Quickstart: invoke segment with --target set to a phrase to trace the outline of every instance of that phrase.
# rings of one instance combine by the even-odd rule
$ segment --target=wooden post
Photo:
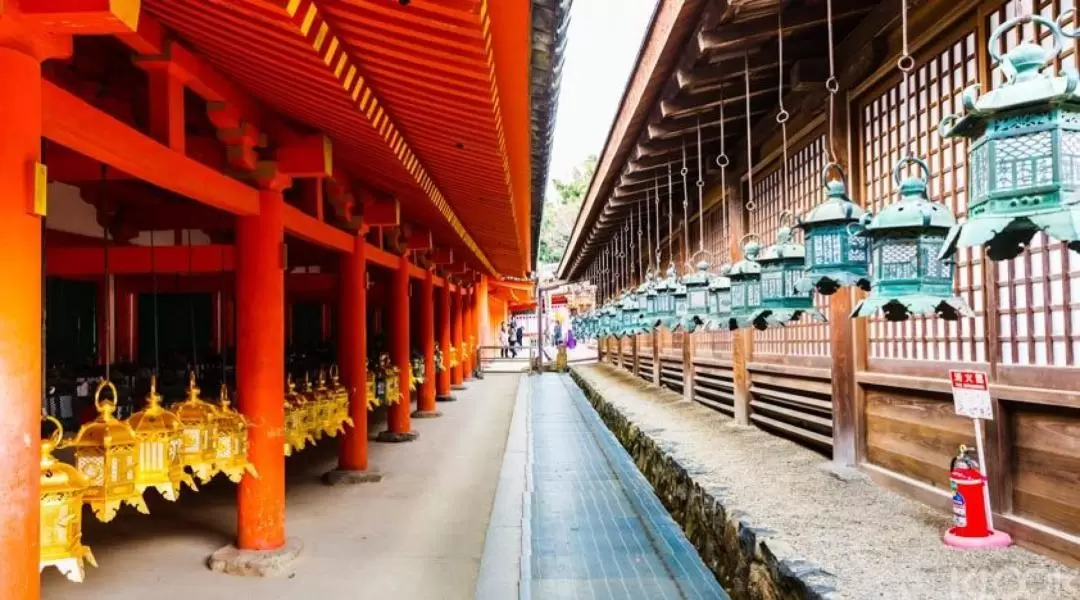
[[[420,337],[423,353],[425,378],[419,391],[416,417],[438,416],[436,407],[435,370],[434,356],[435,318],[433,269],[427,268],[421,287],[420,298]]]
[[[832,360],[831,377],[833,412],[833,462],[839,466],[855,466],[858,462],[858,415],[856,409],[854,330],[851,315],[853,290],[849,288],[841,288],[838,292],[831,296],[829,316],[830,338],[830,353]]]
[[[660,332],[654,329],[652,333],[653,368],[652,381],[654,385],[659,386],[660,384],[660,380],[661,366],[659,352],[660,342],[659,340]]]
[[[409,284],[409,262],[407,252],[399,256],[397,268],[393,272],[390,294],[390,303],[392,323],[389,334],[391,358],[394,365],[398,369],[399,387],[402,396],[399,402],[389,407],[387,418],[387,431],[381,432],[377,440],[389,442],[402,442],[415,440],[418,434],[411,430],[410,414],[411,410],[410,388],[411,374],[409,321],[410,311]]]
[[[632,373],[636,378],[640,373],[640,367],[638,343],[638,336],[636,335],[631,339],[632,362]]]
[[[4,597],[13,600],[38,600],[40,587],[38,566],[39,556],[40,485],[39,462],[41,400],[43,392],[42,369],[42,291],[41,218],[34,212],[35,192],[33,171],[40,158],[42,113],[41,100],[42,81],[40,59],[17,45],[8,46],[0,39],[0,127],[3,131],[3,141],[0,145],[0,235],[7,252],[4,263],[5,294],[0,294],[0,328],[4,332],[0,342],[0,398],[4,407],[0,414],[0,496],[4,508],[0,512],[0,579],[4,588]]]
[[[732,332],[733,405],[735,421],[739,424],[745,425],[749,424],[750,404],[750,380],[747,366],[752,350],[752,331],[747,329]],[[729,213],[731,254],[733,261],[741,256],[740,240],[748,231],[747,214],[743,209],[743,195],[728,194],[728,207]]]
[[[450,284],[448,280],[438,292],[438,312],[439,316],[438,323],[438,341],[442,357],[444,370],[436,376],[436,400],[440,402],[453,401],[454,399],[451,394],[451,370],[449,364],[449,349],[451,345],[451,297]]]
[[[341,274],[339,318],[338,354],[341,362],[343,381],[349,392],[349,413],[353,423],[353,427],[347,427],[339,451],[338,471],[364,472],[368,469],[368,451],[367,364],[367,269],[365,251],[366,246],[362,228],[354,238],[353,253],[341,257]]]
[[[237,546],[240,550],[274,551],[285,544],[285,497],[284,412],[285,376],[284,345],[285,336],[284,233],[284,202],[280,188],[260,191],[260,211],[258,216],[238,217],[236,242],[237,268],[236,276],[238,343],[236,359],[237,379],[237,406],[251,424],[248,430],[248,457],[258,473],[258,478],[245,474],[238,487],[238,523]]]
[[[684,399],[692,401],[695,397],[694,382],[694,373],[695,373],[693,361],[692,334],[685,333],[683,339],[682,351],[683,371],[683,393]]]

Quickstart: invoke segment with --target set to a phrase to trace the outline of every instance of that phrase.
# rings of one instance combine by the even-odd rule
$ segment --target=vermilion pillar
[[[324,482],[332,484],[373,482],[382,478],[379,474],[369,469],[367,436],[368,416],[366,391],[367,379],[367,279],[364,232],[362,227],[354,239],[353,253],[341,257],[341,273],[338,346],[338,355],[344,384],[349,392],[349,413],[353,423],[352,427],[347,426],[339,451],[338,469],[325,475]]]
[[[281,191],[265,190],[260,193],[260,213],[255,216],[237,218],[236,260],[237,341],[236,366],[238,409],[250,420],[248,456],[258,473],[257,478],[245,474],[238,489],[238,524],[237,547],[242,550],[266,551],[281,548],[285,543],[284,411],[285,377],[284,349],[285,337],[285,310],[283,202]]]
[[[41,219],[34,214],[34,166],[40,157],[42,79],[39,59],[14,43],[8,48],[0,32],[0,128],[3,138],[0,142],[0,237],[5,247],[4,274],[5,293],[0,294],[0,385],[0,475],[0,572],[4,598],[12,600],[37,600],[39,596],[39,460],[42,371]]]
[[[470,290],[466,290],[462,297],[463,302],[462,319],[462,336],[464,344],[467,350],[464,354],[463,367],[463,381],[473,381],[474,367],[475,339],[473,324],[474,307],[473,306],[473,297]]]
[[[439,324],[438,341],[442,356],[444,370],[436,376],[436,400],[441,401],[451,401],[455,399],[450,395],[451,380],[451,370],[449,366],[449,349],[451,345],[451,319],[450,300],[451,294],[448,280],[439,291],[438,300]]]
[[[457,292],[451,295],[451,312],[450,319],[451,327],[452,345],[455,349],[457,357],[457,365],[451,369],[451,385],[452,389],[463,389],[462,383],[463,363],[462,328],[462,301],[461,288],[459,287]]]
[[[399,257],[398,267],[393,271],[390,293],[391,323],[389,334],[389,341],[392,362],[399,370],[399,388],[402,393],[401,401],[390,406],[388,413],[388,430],[380,433],[377,440],[389,442],[402,442],[415,440],[418,434],[411,430],[409,389],[410,377],[409,316],[410,312],[409,301],[409,263],[407,253]]]
[[[419,309],[420,330],[419,336],[423,354],[425,378],[419,390],[417,411],[413,415],[421,418],[439,416],[436,406],[435,372],[434,363],[435,325],[434,288],[433,271],[429,268],[426,273],[421,286]]]

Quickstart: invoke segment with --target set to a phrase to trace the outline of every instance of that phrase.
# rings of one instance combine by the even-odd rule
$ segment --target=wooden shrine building
[[[484,0],[8,0],[0,2],[0,234],[4,251],[5,290],[0,301],[0,580],[6,600],[36,600],[39,596],[39,470],[43,412],[60,419],[73,435],[88,401],[80,393],[52,404],[45,391],[55,380],[99,378],[111,368],[120,389],[117,406],[134,397],[136,411],[147,391],[146,368],[156,372],[166,387],[168,360],[204,375],[198,356],[220,357],[220,375],[249,424],[247,456],[259,477],[244,476],[237,489],[239,551],[287,550],[284,475],[284,400],[295,354],[319,355],[340,367],[353,425],[344,432],[339,468],[347,474],[367,470],[367,369],[382,348],[406,391],[413,363],[428,374],[417,393],[417,412],[433,413],[436,399],[475,374],[477,353],[513,303],[529,298],[569,0],[496,1]],[[409,397],[389,407],[387,438],[406,441],[412,434]],[[131,364],[130,391],[115,377],[119,363]],[[436,347],[448,367],[436,378]]]
[[[714,272],[743,258],[744,237],[754,233],[768,247],[783,221],[824,202],[823,169],[834,159],[846,172],[847,194],[863,209],[876,214],[898,197],[892,168],[909,150],[928,164],[930,196],[964,221],[970,196],[968,141],[938,134],[944,116],[963,112],[965,89],[978,83],[984,95],[1007,76],[986,51],[994,29],[1020,13],[1056,20],[1071,3],[1054,0],[917,0],[899,1],[854,0],[660,0],[644,40],[558,274],[562,280],[597,282],[601,303],[639,285],[646,274],[706,258]],[[980,247],[962,248],[955,256],[954,295],[964,301],[973,315],[952,322],[932,316],[889,322],[879,314],[853,320],[850,313],[866,293],[847,288],[814,300],[827,322],[803,319],[783,327],[672,333],[668,330],[601,340],[601,358],[747,424],[813,447],[842,467],[856,467],[879,484],[950,512],[949,465],[960,444],[975,445],[972,420],[954,414],[949,370],[968,369],[988,374],[994,419],[983,423],[995,523],[1019,543],[1064,560],[1080,561],[1080,303],[1080,255],[1040,232],[1017,258],[992,262]],[[1055,40],[1049,28],[1026,19],[993,42],[1001,54],[1027,38],[1049,49]],[[1076,69],[1077,42],[1068,36],[1048,70]],[[1076,25],[1070,17],[1060,26],[1071,33]]]

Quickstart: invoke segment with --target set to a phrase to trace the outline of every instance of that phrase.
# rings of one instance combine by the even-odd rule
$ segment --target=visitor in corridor
[[[576,346],[576,340],[574,334],[573,329],[568,329],[567,333],[567,337],[566,346],[568,350],[573,350]]]
[[[516,326],[515,334],[517,346],[520,348],[523,348],[523,341],[524,331],[523,327],[519,322]]]
[[[507,324],[506,331],[504,332],[505,336],[505,341],[511,358],[516,358],[517,354],[517,351],[514,346],[514,340],[515,332],[513,322]]]
[[[562,339],[562,327],[561,322],[556,321],[554,328],[553,342],[556,347],[561,343]]]

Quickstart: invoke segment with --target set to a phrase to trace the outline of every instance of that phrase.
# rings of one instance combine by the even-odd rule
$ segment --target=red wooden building
[[[475,348],[486,341],[533,268],[565,17],[564,2],[461,0],[422,2],[377,0],[8,0],[0,3],[0,234],[6,254],[0,312],[0,574],[6,600],[38,599],[39,444],[44,380],[43,313],[46,279],[90,281],[97,288],[95,348],[103,363],[147,355],[139,339],[151,322],[138,298],[149,293],[204,293],[210,316],[202,334],[216,352],[235,355],[237,406],[251,420],[249,456],[260,476],[239,483],[237,547],[245,551],[273,551],[286,546],[283,439],[286,339],[298,337],[302,319],[292,305],[316,306],[320,341],[335,343],[355,422],[341,447],[340,469],[367,470],[365,381],[369,338],[376,329],[385,339],[405,387],[414,348],[433,373],[434,345],[458,350],[461,365],[423,383],[416,411],[433,412],[436,398],[472,375]],[[406,439],[411,431],[409,402],[401,402],[389,412],[389,433]]]

